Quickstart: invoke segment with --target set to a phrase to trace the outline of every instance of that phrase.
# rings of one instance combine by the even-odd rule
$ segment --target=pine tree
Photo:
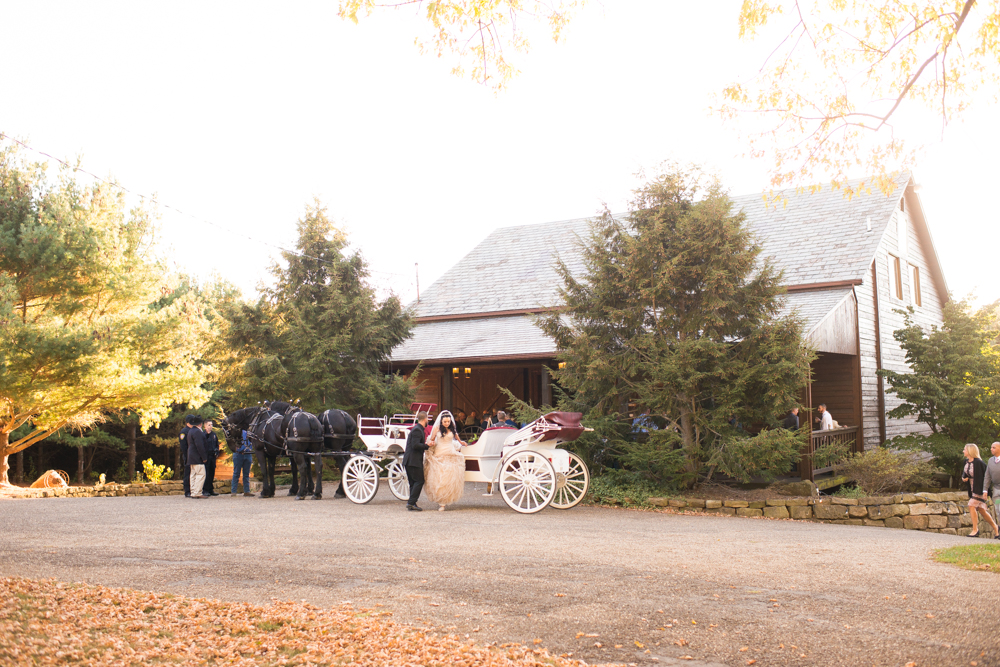
[[[224,379],[240,402],[280,398],[301,400],[304,408],[314,411],[332,407],[372,414],[401,410],[408,399],[409,385],[397,376],[384,377],[378,369],[393,349],[409,335],[410,323],[396,295],[380,301],[368,280],[368,266],[359,252],[349,252],[347,236],[333,224],[322,205],[317,202],[307,208],[306,215],[298,222],[295,252],[283,252],[283,264],[272,266],[273,285],[265,288],[257,304],[237,304],[226,313],[229,324],[228,343],[240,360],[235,371]]]
[[[741,479],[785,471],[798,456],[799,442],[791,432],[769,428],[793,404],[805,382],[811,354],[802,343],[800,322],[794,316],[782,316],[781,275],[762,254],[744,220],[715,180],[706,183],[698,172],[674,170],[661,174],[636,191],[628,215],[617,219],[606,210],[592,225],[589,238],[582,242],[584,275],[573,275],[565,263],[559,265],[566,311],[543,319],[542,326],[557,341],[566,368],[554,374],[570,397],[568,405],[598,417],[645,413],[665,421],[666,428],[651,430],[645,442],[619,443],[625,464],[659,478],[693,484],[716,469]]]
[[[69,168],[54,182],[46,176],[44,165],[25,163],[14,149],[0,150],[0,484],[8,484],[8,458],[65,427],[78,431],[91,426],[114,412],[134,410],[143,430],[159,422],[175,403],[203,402],[207,395],[201,387],[209,370],[196,362],[206,322],[194,303],[182,302],[155,311],[148,306],[166,289],[163,268],[153,259],[154,231],[151,212],[141,207],[127,211],[122,193],[106,184],[86,186],[75,181]]]

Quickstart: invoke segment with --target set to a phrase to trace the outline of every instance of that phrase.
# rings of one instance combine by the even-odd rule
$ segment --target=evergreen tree
[[[674,170],[661,174],[636,191],[628,216],[616,220],[607,210],[592,224],[589,238],[583,242],[584,275],[573,275],[564,262],[559,264],[566,312],[543,318],[542,327],[557,341],[566,368],[553,374],[569,395],[568,405],[596,417],[622,417],[631,412],[660,418],[667,427],[650,430],[641,442],[608,444],[622,449],[625,464],[664,480],[693,484],[716,469],[740,479],[783,472],[797,459],[800,443],[794,433],[774,428],[777,417],[792,406],[805,382],[811,354],[802,343],[800,322],[793,316],[781,316],[781,275],[761,253],[741,214],[732,212],[732,203],[715,180],[704,185],[698,172]]]
[[[255,304],[233,304],[226,313],[228,324],[227,344],[238,359],[224,381],[239,402],[273,399],[300,399],[305,409],[316,411],[331,407],[371,414],[396,411],[408,406],[410,385],[397,376],[384,377],[379,368],[393,348],[409,336],[410,323],[396,295],[380,301],[368,280],[367,264],[359,252],[349,252],[347,236],[327,217],[326,209],[317,202],[307,208],[306,215],[298,222],[295,252],[283,252],[283,264],[273,266],[274,285],[264,288],[262,298]]]
[[[903,327],[892,334],[905,352],[910,373],[879,370],[888,382],[891,390],[904,402],[888,413],[889,417],[900,418],[912,415],[930,427],[931,436],[916,435],[892,438],[891,446],[927,451],[933,454],[941,466],[953,473],[964,459],[961,453],[965,443],[991,443],[1000,431],[1000,350],[998,344],[997,303],[973,311],[967,301],[953,302],[945,304],[942,326],[931,326],[929,333],[912,320],[913,308],[907,310]]]
[[[0,484],[8,483],[8,457],[62,429],[82,430],[121,410],[134,410],[143,430],[157,423],[176,403],[203,402],[207,395],[201,387],[208,371],[196,363],[205,323],[195,305],[183,300],[157,311],[148,306],[166,290],[163,267],[153,260],[153,223],[150,211],[139,207],[127,212],[122,192],[106,185],[85,186],[75,181],[67,168],[54,183],[46,177],[44,165],[26,163],[13,148],[0,151]]]

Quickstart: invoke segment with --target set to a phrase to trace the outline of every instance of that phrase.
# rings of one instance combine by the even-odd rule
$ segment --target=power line
[[[14,137],[0,131],[0,140],[5,139],[17,144],[27,150],[56,162],[71,170],[81,172],[106,185],[117,188],[141,199],[170,210],[199,222],[210,225],[235,236],[245,236],[248,240],[262,244],[305,259],[309,259],[332,266],[336,266],[334,262],[318,257],[312,256],[284,246],[249,235],[239,233],[223,225],[187,212],[165,203],[152,196],[146,195],[132,190],[115,181],[110,181],[95,174],[78,165],[73,165],[62,159],[37,149]],[[403,274],[373,270],[369,268],[367,273],[408,278]]]

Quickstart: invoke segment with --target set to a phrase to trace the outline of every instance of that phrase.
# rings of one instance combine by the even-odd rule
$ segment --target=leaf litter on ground
[[[138,664],[177,665],[213,664],[228,665],[425,665],[440,664],[495,667],[543,666],[578,667],[584,663],[551,655],[544,650],[513,643],[481,647],[451,634],[434,632],[432,628],[409,628],[390,619],[391,612],[380,610],[357,610],[345,604],[338,608],[325,609],[305,603],[275,600],[270,607],[82,584],[0,577],[0,664],[121,667]]]

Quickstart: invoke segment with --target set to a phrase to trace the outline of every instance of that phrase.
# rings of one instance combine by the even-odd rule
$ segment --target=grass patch
[[[850,498],[857,499],[869,496],[864,490],[856,486],[841,485],[832,495],[838,497]]]
[[[965,569],[1000,573],[1000,543],[986,543],[951,547],[934,552],[933,557],[935,561],[952,564]]]
[[[279,621],[278,622],[264,621],[257,623],[258,630],[259,629],[266,632],[275,631],[281,628],[284,622]]]

